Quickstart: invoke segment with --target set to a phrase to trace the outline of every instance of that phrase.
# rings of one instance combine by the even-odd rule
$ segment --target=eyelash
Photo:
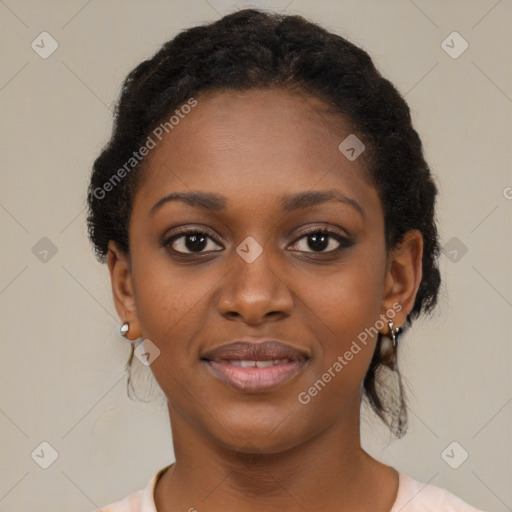
[[[320,227],[312,227],[303,232],[295,241],[293,244],[294,245],[300,240],[310,235],[317,234],[327,235],[331,238],[335,239],[339,244],[339,247],[333,250],[327,251],[302,251],[311,254],[334,254],[353,245],[353,241],[328,228]],[[212,240],[217,244],[221,245],[220,241],[213,237],[209,232],[198,229],[184,229],[163,240],[161,245],[166,248],[170,248],[176,255],[186,257],[196,255],[206,254],[210,251],[202,252],[191,252],[187,253],[176,251],[171,247],[173,242],[180,238],[186,237],[189,235],[201,235]],[[214,252],[220,252],[220,250],[215,250]]]

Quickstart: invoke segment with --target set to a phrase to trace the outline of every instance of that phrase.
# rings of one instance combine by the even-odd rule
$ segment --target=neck
[[[330,426],[299,445],[285,451],[257,453],[257,446],[252,450],[245,448],[238,451],[224,447],[193,427],[173,408],[169,406],[176,462],[160,479],[155,492],[155,501],[158,510],[172,509],[211,511],[215,510],[260,511],[332,510],[332,504],[337,503],[337,510],[354,512],[366,510],[381,511],[376,504],[376,499],[386,503],[381,510],[386,511],[390,509],[396,495],[397,477],[396,471],[372,459],[360,446],[359,417],[360,400],[356,398]]]

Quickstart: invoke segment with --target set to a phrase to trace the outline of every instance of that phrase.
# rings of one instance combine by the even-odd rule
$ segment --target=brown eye
[[[328,253],[332,253],[351,246],[353,242],[336,232],[326,229],[314,228],[303,234],[293,245],[297,246],[301,240],[306,239],[306,241],[302,244],[302,248],[298,248],[297,250],[307,252]]]
[[[180,254],[190,254],[207,252],[215,250],[215,245],[218,245],[209,234],[203,231],[193,230],[186,231],[183,231],[168,238],[161,244],[166,247],[170,247],[174,251]],[[213,244],[209,243],[210,240]],[[209,249],[206,252],[205,249]]]

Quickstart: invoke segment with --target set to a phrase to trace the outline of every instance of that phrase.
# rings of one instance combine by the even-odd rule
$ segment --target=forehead
[[[356,196],[363,202],[375,197],[373,189],[369,186],[365,154],[351,162],[338,149],[341,142],[354,131],[348,120],[332,111],[327,103],[305,94],[289,92],[277,89],[257,89],[246,91],[213,91],[195,96],[196,105],[175,117],[173,126],[158,140],[154,137],[156,144],[144,160],[143,173],[135,201],[147,205],[147,210],[164,195],[177,190],[207,190],[220,193],[234,200],[253,200],[257,197],[269,199],[287,192],[317,189],[337,188],[348,195]]]

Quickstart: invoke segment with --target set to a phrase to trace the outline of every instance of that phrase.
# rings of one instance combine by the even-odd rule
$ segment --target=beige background
[[[0,222],[2,231],[0,281],[2,339],[0,365],[0,511],[86,512],[142,488],[156,471],[174,460],[166,408],[155,389],[152,403],[134,403],[127,398],[123,369],[129,346],[117,336],[119,322],[112,302],[107,268],[96,262],[86,236],[84,204],[91,164],[109,135],[112,106],[123,78],[138,63],[183,28],[218,18],[235,7],[228,0],[150,1],[0,1],[0,38],[2,49],[0,70],[1,144]],[[512,309],[511,39],[512,5],[511,0],[356,0],[336,1],[276,0],[251,4],[303,15],[346,37],[368,51],[381,71],[396,84],[409,103],[429,161],[440,183],[439,220],[443,245],[450,243],[441,258],[444,284],[436,317],[419,322],[404,339],[400,363],[410,388],[411,429],[404,439],[392,442],[377,420],[365,413],[363,444],[376,457],[419,480],[446,488],[482,510],[501,512],[512,509],[512,359],[511,355]],[[42,59],[30,46],[42,31],[48,31],[60,46],[48,59]],[[58,452],[58,459],[47,469],[42,469],[30,455],[45,440]],[[440,43],[455,30],[470,44],[456,60],[446,53]],[[470,458],[453,470],[440,455],[455,440],[454,460],[466,450]],[[136,385],[141,392],[151,384],[149,370],[140,364]],[[54,255],[41,252],[49,243],[46,236],[58,250]]]

